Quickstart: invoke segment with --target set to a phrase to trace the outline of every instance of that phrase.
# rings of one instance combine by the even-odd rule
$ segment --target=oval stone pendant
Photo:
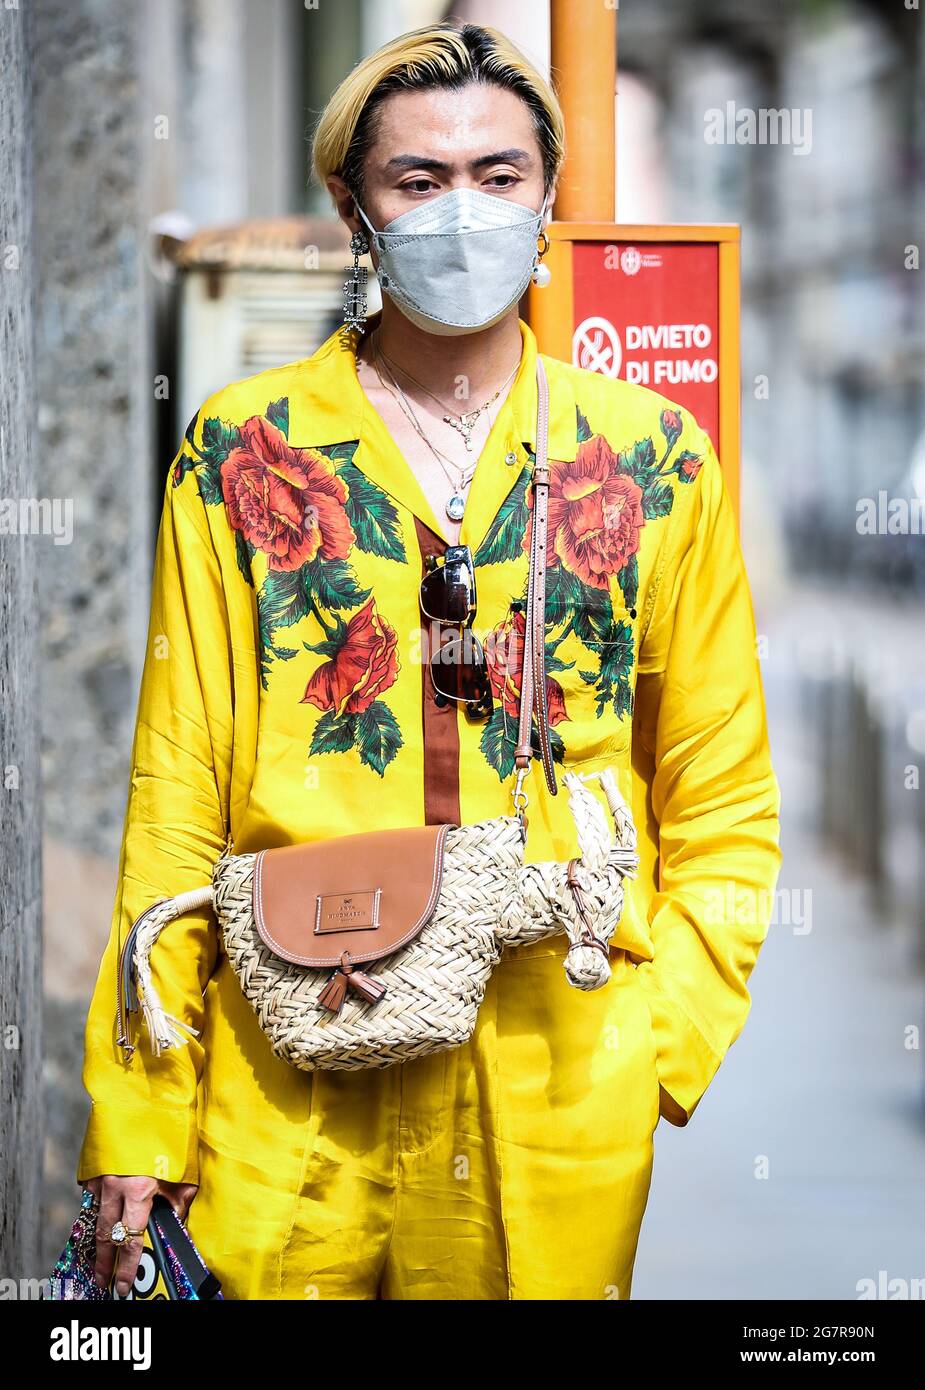
[[[465,509],[465,502],[464,498],[457,494],[453,494],[448,500],[446,504],[446,512],[449,518],[454,522],[461,521],[463,517]]]

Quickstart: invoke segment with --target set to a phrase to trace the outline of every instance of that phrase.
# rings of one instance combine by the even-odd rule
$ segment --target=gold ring
[[[111,1239],[114,1244],[119,1245],[124,1244],[127,1239],[131,1237],[144,1235],[144,1229],[138,1230],[126,1227],[122,1221],[117,1221],[113,1226],[111,1230]]]

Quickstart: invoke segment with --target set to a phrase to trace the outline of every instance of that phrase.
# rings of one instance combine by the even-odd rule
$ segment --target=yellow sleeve
[[[649,927],[655,956],[637,967],[650,1004],[663,1096],[662,1115],[675,1125],[686,1125],[727,1051],[742,1031],[751,1003],[746,983],[769,927],[779,864],[779,786],[772,767],[752,601],[731,503],[710,438],[692,422],[702,464],[692,482],[679,482],[651,616],[641,644],[635,707],[636,726],[653,761],[652,809],[659,826],[659,889],[649,905]]]
[[[110,932],[86,1022],[83,1081],[92,1103],[77,1170],[78,1183],[99,1174],[147,1175],[170,1181],[197,1182],[197,1090],[204,1056],[199,1036],[155,1058],[138,1013],[131,1015],[132,1039],[137,1048],[128,1061],[116,1043],[117,969],[121,947],[135,918],[155,900],[210,882],[212,865],[226,843],[233,736],[232,650],[221,568],[185,440],[168,473],[156,546],[146,651],[139,693],[115,903]],[[217,927],[210,907],[183,915],[164,933],[152,958],[152,977],[166,1010],[202,1032],[203,993],[217,958]]]

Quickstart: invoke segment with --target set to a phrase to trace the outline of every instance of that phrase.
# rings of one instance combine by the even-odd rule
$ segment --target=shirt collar
[[[543,355],[550,391],[550,406],[548,451],[550,459],[573,462],[577,455],[577,429],[576,402],[568,371],[561,362]],[[536,445],[536,415],[537,405],[536,372],[537,345],[534,333],[524,321],[520,319],[519,324],[523,342],[522,362],[510,396],[516,420],[518,438],[534,452]]]
[[[314,369],[310,404],[311,416],[293,436],[321,448],[358,439],[353,464],[371,480],[404,505],[440,537],[444,533],[411,468],[401,454],[361,386],[356,371],[355,341],[335,330],[310,359]],[[519,319],[523,351],[518,371],[486,444],[486,451],[471,485],[459,541],[476,550],[491,527],[504,500],[518,480],[536,446],[536,337],[528,325]],[[576,404],[567,367],[543,355],[550,387],[549,458],[573,462],[577,452]],[[517,462],[506,462],[513,452]]]

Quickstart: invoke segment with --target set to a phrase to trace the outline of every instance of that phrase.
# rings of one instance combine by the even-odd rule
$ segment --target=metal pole
[[[556,221],[613,222],[616,214],[616,127],[617,17],[616,0],[550,0],[552,80],[564,113],[568,154],[560,177],[555,207]]]

